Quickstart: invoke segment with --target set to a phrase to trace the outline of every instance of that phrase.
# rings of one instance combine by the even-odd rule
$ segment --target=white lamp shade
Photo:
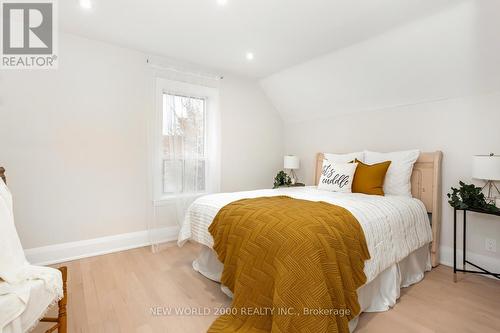
[[[497,181],[500,180],[500,155],[492,155],[494,156],[486,155],[474,155],[473,158],[472,177],[476,179],[491,180]]]
[[[299,169],[300,166],[300,162],[298,157],[293,155],[288,155],[284,156],[284,169]]]

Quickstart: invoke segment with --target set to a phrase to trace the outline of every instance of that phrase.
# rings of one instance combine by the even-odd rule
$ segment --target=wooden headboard
[[[2,179],[6,184],[5,169],[2,167],[0,167],[0,179]]]
[[[440,150],[435,152],[422,152],[414,165],[413,172],[411,178],[412,195],[423,202],[429,214],[431,214],[431,221],[433,240],[431,247],[431,256],[433,268],[439,264],[439,242],[441,223],[442,190],[441,179],[441,166],[443,153]],[[323,153],[317,153],[316,165],[315,184],[318,185],[321,174],[324,156]]]

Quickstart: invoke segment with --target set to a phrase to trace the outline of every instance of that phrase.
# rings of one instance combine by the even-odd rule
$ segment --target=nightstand
[[[466,235],[467,213],[468,211],[483,214],[498,216],[500,216],[500,212],[492,212],[484,210],[478,209],[456,209],[455,207],[454,212],[454,255],[453,260],[454,278],[454,282],[457,282],[456,273],[459,272],[480,274],[489,275],[494,277],[500,280],[500,273],[493,273],[471,262],[466,259]],[[463,256],[462,269],[457,269],[456,256],[457,249],[456,247],[457,243],[456,239],[457,229],[457,211],[459,210],[463,211]],[[466,269],[466,263],[474,267],[479,270],[470,270]]]
[[[307,186],[303,183],[294,183],[296,184],[286,185],[282,185],[274,188],[278,188],[293,187],[302,187]]]

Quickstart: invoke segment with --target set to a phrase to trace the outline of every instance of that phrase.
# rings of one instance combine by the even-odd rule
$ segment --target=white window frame
[[[154,130],[153,141],[153,181],[154,201],[156,205],[160,205],[181,197],[191,197],[206,193],[214,193],[220,191],[220,124],[219,101],[219,93],[217,88],[215,88],[161,78],[156,78],[156,96],[155,115],[153,125]],[[163,194],[163,161],[162,157],[163,141],[163,94],[181,95],[183,96],[200,98],[205,100],[205,147],[206,165],[205,192],[193,194],[188,193],[174,194]]]

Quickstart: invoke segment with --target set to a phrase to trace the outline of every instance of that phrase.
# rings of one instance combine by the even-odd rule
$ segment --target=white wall
[[[474,1],[461,1],[439,13],[408,24],[360,43],[291,68],[265,79],[261,82],[266,92],[286,121],[285,126],[285,152],[299,155],[302,160],[301,176],[310,184],[313,180],[313,166],[314,154],[321,151],[344,152],[366,149],[385,151],[416,148],[427,151],[440,150],[444,151],[443,178],[443,222],[442,229],[443,261],[450,263],[452,240],[452,212],[444,195],[461,180],[471,181],[471,155],[492,152],[500,153],[500,66],[500,45],[497,34],[500,29],[500,3],[488,0]],[[496,254],[485,252],[485,237],[495,238],[500,245],[500,224],[498,219],[475,215],[471,219],[468,242],[470,252],[486,265],[500,267],[500,251]]]
[[[16,224],[23,246],[29,248],[144,230],[151,212],[150,203],[148,152],[148,118],[154,110],[155,72],[145,62],[146,54],[67,34],[60,34],[60,69],[53,71],[1,71],[0,79],[0,164],[6,168],[9,184],[15,198]],[[257,84],[244,78],[228,76],[220,84],[222,123],[222,189],[235,190],[271,186],[273,173],[281,166],[283,131],[280,118]],[[175,225],[175,218],[167,216],[166,225]],[[253,144],[247,140],[255,135]]]
[[[220,92],[222,114],[221,118],[222,126],[222,182],[221,187],[222,191],[235,191],[246,189],[268,188],[272,186],[276,172],[282,168],[284,147],[283,142],[283,122],[261,89],[256,88],[257,83],[253,81],[234,79],[226,76]]]

